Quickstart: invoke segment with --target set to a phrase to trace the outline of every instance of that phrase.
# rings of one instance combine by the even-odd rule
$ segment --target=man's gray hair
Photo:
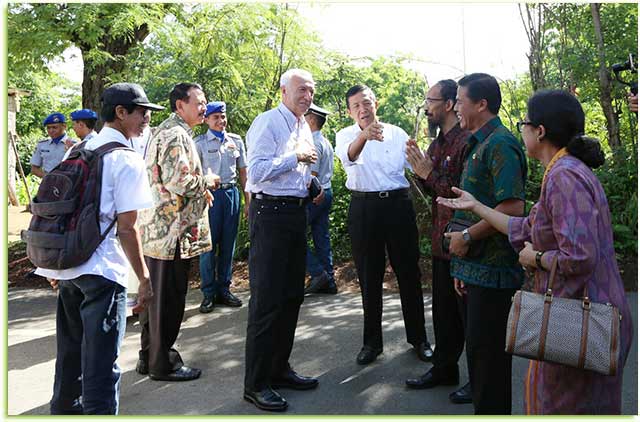
[[[287,86],[293,76],[297,76],[310,81],[315,84],[313,77],[310,72],[302,69],[290,69],[281,75],[280,82],[280,87]]]

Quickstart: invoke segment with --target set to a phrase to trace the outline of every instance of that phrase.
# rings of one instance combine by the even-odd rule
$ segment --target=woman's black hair
[[[558,148],[567,147],[569,153],[582,161],[591,168],[596,168],[602,165],[605,159],[599,140],[584,135],[585,119],[585,114],[578,100],[569,92],[561,90],[539,90],[528,101],[528,119],[535,126],[543,125],[545,129],[545,138]]]

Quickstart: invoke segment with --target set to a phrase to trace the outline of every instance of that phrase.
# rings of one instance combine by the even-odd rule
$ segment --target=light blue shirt
[[[247,166],[245,157],[246,155],[244,144],[240,136],[235,134],[225,132],[225,138],[224,142],[209,130],[203,134],[198,136],[193,140],[196,144],[196,149],[201,161],[204,173],[206,174],[208,169],[213,173],[219,175],[223,184],[237,183],[237,169],[246,168]],[[235,144],[235,150],[227,147],[228,142]]]
[[[310,166],[311,171],[317,173],[319,182],[324,189],[328,189],[331,188],[331,179],[333,175],[334,165],[334,152],[332,146],[328,140],[324,137],[320,131],[316,131],[312,133],[315,148],[318,156],[318,160]]]
[[[309,127],[304,117],[298,118],[281,102],[277,107],[261,114],[255,118],[246,136],[248,163],[248,180],[246,186],[246,192],[261,193],[277,196],[284,196],[307,197],[311,174],[309,165],[297,161],[295,149],[299,142],[305,142],[313,147],[313,138]]]
[[[67,148],[64,141],[69,137],[66,133],[58,143],[56,143],[50,138],[39,141],[33,154],[30,161],[31,165],[39,167],[46,173],[51,172],[63,159],[67,150]]]

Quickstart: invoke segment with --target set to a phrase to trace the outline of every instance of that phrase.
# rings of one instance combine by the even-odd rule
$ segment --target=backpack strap
[[[102,175],[102,157],[106,154],[112,151],[117,150],[128,150],[136,153],[132,148],[126,146],[119,142],[114,141],[105,144],[97,148],[93,152],[97,155],[97,159],[101,160],[98,163],[100,175]],[[114,214],[113,220],[106,229],[101,235],[101,241],[104,240],[117,221],[117,214]],[[102,185],[102,179],[96,187],[96,193],[97,197],[100,197]]]
[[[113,141],[105,144],[95,149],[94,152],[96,154],[100,157],[114,150],[128,150],[134,152],[135,152],[133,149],[122,144],[123,143]]]

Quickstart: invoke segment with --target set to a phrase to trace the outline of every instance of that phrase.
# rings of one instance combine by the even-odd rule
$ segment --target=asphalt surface
[[[403,380],[425,373],[430,364],[419,361],[405,338],[398,294],[384,295],[384,353],[372,365],[362,367],[356,364],[355,359],[361,345],[362,315],[361,302],[359,294],[342,293],[334,296],[317,295],[306,298],[301,310],[291,362],[292,366],[301,374],[319,377],[320,385],[316,390],[306,391],[281,390],[289,403],[288,414],[325,415],[456,415],[473,414],[472,405],[452,405],[447,398],[453,387],[440,387],[430,390],[407,390]],[[199,314],[200,292],[189,291],[185,317],[177,344],[186,364],[203,369],[203,376],[195,381],[179,383],[154,381],[135,372],[139,343],[139,323],[134,319],[129,319],[119,361],[123,373],[120,400],[120,415],[262,415],[266,414],[243,400],[244,350],[248,294],[239,294],[245,303],[241,308],[218,307],[210,314]],[[10,289],[8,293],[8,414],[48,415],[54,375],[55,353],[55,293],[46,289],[28,290]],[[624,373],[623,414],[634,415],[638,414],[638,353],[636,336]],[[523,381],[528,360],[513,358],[513,414],[522,414]],[[424,295],[428,338],[433,342],[430,295]],[[628,297],[633,310],[634,323],[637,332],[637,293],[630,293]],[[461,359],[462,382],[466,382],[466,363]]]

